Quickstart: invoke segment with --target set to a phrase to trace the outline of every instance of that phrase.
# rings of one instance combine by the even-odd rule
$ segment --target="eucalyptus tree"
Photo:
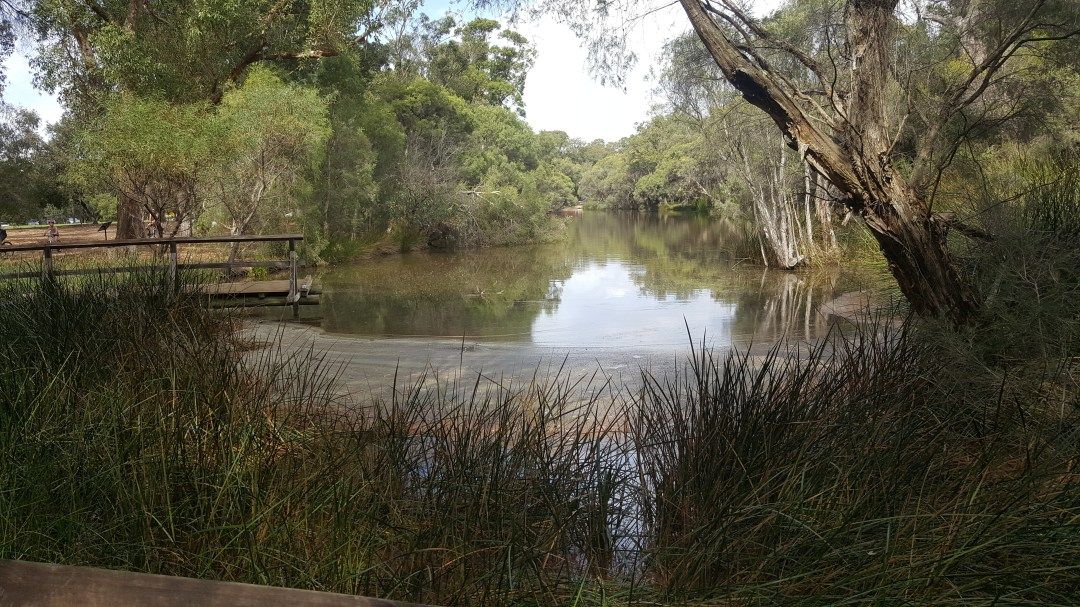
[[[116,94],[141,96],[171,103],[219,103],[229,87],[239,84],[250,67],[264,62],[294,69],[319,60],[364,50],[381,27],[388,3],[381,0],[314,0],[310,2],[290,2],[283,0],[243,0],[236,2],[169,0],[151,2],[119,0],[27,0],[25,13],[35,26],[39,45],[33,62],[42,85],[58,93],[69,111],[93,129]],[[116,192],[118,200],[118,236],[135,237],[141,233],[142,204],[122,190]]]
[[[467,101],[482,100],[493,105],[505,105],[524,116],[523,94],[526,75],[534,62],[535,50],[523,35],[511,29],[502,28],[499,22],[491,19],[477,18],[459,26],[451,16],[431,23],[422,39],[425,68],[424,75],[430,80],[444,86]]]
[[[525,79],[535,60],[535,49],[529,40],[519,32],[506,28],[498,21],[486,18],[476,18],[461,24],[454,16],[448,15],[434,20],[421,13],[409,21],[409,26],[387,42],[391,55],[389,63],[397,73],[410,76],[421,76],[448,89],[456,95],[470,102],[481,102],[507,107],[524,116],[523,98]]]
[[[126,202],[118,207],[121,221],[141,234],[144,228],[142,218],[148,215],[158,235],[174,235],[181,225],[189,224],[198,213],[200,206],[199,179],[210,164],[216,149],[205,118],[206,106],[198,104],[171,104],[160,100],[128,94],[116,94],[107,99],[100,120],[78,131],[70,145],[74,152],[65,179],[83,192],[108,192]],[[171,234],[165,232],[167,216],[173,216]]]
[[[70,106],[99,101],[102,94],[117,90],[157,96],[173,101],[220,100],[227,85],[238,80],[249,66],[263,61],[289,65],[339,55],[366,45],[382,24],[381,15],[386,6],[378,0],[316,0],[309,2],[289,2],[282,0],[244,0],[236,2],[169,0],[151,2],[120,0],[37,0],[30,2],[41,44],[36,61],[44,85],[58,91]]]
[[[788,145],[834,188],[847,208],[862,219],[878,245],[902,292],[919,314],[946,317],[956,324],[967,322],[978,309],[981,301],[945,242],[951,230],[982,238],[988,235],[935,206],[938,189],[951,164],[973,134],[996,128],[1017,116],[1009,92],[1032,73],[1024,60],[1053,42],[1074,38],[1080,31],[1080,5],[1073,0],[981,0],[912,0],[902,5],[899,0],[803,0],[813,18],[798,36],[785,35],[781,27],[768,27],[738,0],[677,0],[728,84],[771,119]],[[653,7],[637,2],[538,0],[533,6],[574,20],[579,30],[592,37],[601,65],[620,67],[619,54],[603,52],[618,47],[619,34],[603,24],[605,16],[618,6],[646,16]]]

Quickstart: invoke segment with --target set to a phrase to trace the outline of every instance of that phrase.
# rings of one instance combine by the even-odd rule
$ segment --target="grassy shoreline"
[[[1080,479],[1074,473],[1080,446],[1074,379],[1067,370],[977,374],[956,356],[948,368],[939,364],[948,347],[912,326],[898,333],[854,333],[806,355],[753,358],[699,350],[681,375],[645,378],[646,389],[614,403],[603,392],[582,403],[572,377],[502,387],[482,380],[454,385],[418,378],[400,380],[391,398],[358,402],[342,395],[316,352],[288,355],[235,340],[233,320],[165,292],[154,274],[72,285],[29,280],[19,288],[29,299],[0,298],[0,437],[0,557],[66,563],[361,594],[444,605],[771,604],[876,603],[965,604],[1007,599],[1013,604],[1069,604],[1080,599],[1075,582],[1080,554]]]

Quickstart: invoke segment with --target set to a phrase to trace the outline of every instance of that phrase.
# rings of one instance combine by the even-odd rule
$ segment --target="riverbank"
[[[449,341],[336,342],[331,356],[321,355],[311,328],[287,327],[274,348],[235,338],[235,319],[206,311],[195,299],[178,298],[148,277],[73,285],[28,280],[0,311],[0,456],[0,557],[344,592],[441,605],[777,604],[802,605],[880,600],[926,604],[986,602],[1008,594],[1016,602],[1070,604],[1080,600],[1072,575],[1080,555],[1080,480],[1072,472],[1080,445],[1074,379],[1067,366],[1048,376],[1044,366],[998,374],[927,327],[869,328],[797,356],[700,351],[679,376],[646,373],[637,385],[618,382],[635,371],[628,368],[598,375],[588,390],[574,376],[586,353],[527,381],[507,382],[475,368],[494,368],[507,351],[490,343],[473,352]],[[390,371],[390,360],[410,358],[423,347],[442,365],[458,357],[460,373],[399,381],[394,388],[350,398],[341,365],[357,355],[382,361],[365,380],[377,385]]]

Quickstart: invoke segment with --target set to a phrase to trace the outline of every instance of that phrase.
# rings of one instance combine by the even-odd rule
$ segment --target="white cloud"
[[[597,138],[614,141],[634,133],[637,125],[647,119],[653,106],[660,101],[652,94],[656,83],[648,78],[650,73],[659,66],[659,57],[665,42],[691,29],[686,16],[678,3],[633,2],[635,14],[647,15],[634,21],[627,35],[628,49],[638,57],[637,63],[630,73],[625,75],[625,90],[603,85],[589,74],[587,49],[569,28],[550,15],[513,25],[536,45],[537,53],[536,65],[527,77],[524,98],[528,121],[535,130],[563,130],[573,137],[589,140]],[[785,0],[753,0],[753,12],[760,17],[777,9]],[[612,18],[624,19],[627,15],[619,15]]]
[[[624,88],[603,85],[589,73],[587,50],[568,26],[549,16],[514,26],[536,44],[537,56],[535,65],[527,77],[524,98],[528,121],[535,130],[562,130],[574,137],[589,140],[598,138],[613,141],[632,134],[637,124],[646,120],[652,107],[657,101],[652,93],[655,83],[648,78],[650,71],[656,67],[664,43],[688,29],[685,16],[677,6],[670,6],[641,20],[627,32],[628,50],[637,55],[637,62],[624,79]]]
[[[22,50],[16,50],[4,61],[4,69],[7,79],[3,94],[3,99],[5,103],[34,110],[42,119],[43,125],[56,123],[63,114],[63,108],[55,96],[34,87],[32,73],[26,56]]]

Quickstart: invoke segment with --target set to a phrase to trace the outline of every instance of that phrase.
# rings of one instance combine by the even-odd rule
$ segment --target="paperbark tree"
[[[751,15],[745,2],[737,0],[677,0],[728,84],[771,118],[785,138],[851,213],[860,216],[875,238],[899,286],[916,312],[926,316],[942,316],[962,325],[979,309],[979,299],[945,244],[950,230],[981,237],[988,236],[960,221],[955,214],[934,211],[933,204],[942,176],[972,133],[1010,120],[1009,110],[989,103],[1017,83],[1014,59],[1047,42],[1076,36],[1080,19],[1080,5],[1073,0],[979,0],[909,0],[902,11],[897,0],[839,0],[806,4],[819,22],[796,45]],[[589,37],[598,71],[619,72],[630,54],[618,52],[626,38],[627,23],[612,26],[613,14],[623,8],[641,20],[661,9],[633,1],[533,0],[535,8],[559,16],[580,34]],[[916,53],[915,37],[934,48],[922,72],[908,71],[903,53]]]
[[[973,56],[968,76],[946,90],[935,112],[928,116],[922,136],[915,139],[911,171],[905,170],[895,147],[903,129],[889,116],[890,89],[895,88],[897,34],[901,23],[896,15],[898,0],[848,0],[844,13],[845,53],[849,63],[846,75],[838,69],[826,69],[809,53],[775,37],[732,0],[679,0],[693,27],[729,83],[749,102],[769,115],[794,149],[843,196],[843,203],[862,218],[876,240],[900,288],[918,314],[945,317],[959,325],[969,320],[979,307],[979,299],[949,253],[945,240],[951,228],[977,237],[984,234],[959,222],[954,215],[932,211],[934,180],[940,177],[941,155],[955,154],[961,139],[949,130],[951,123],[995,84],[1003,67],[1018,51],[1037,42],[1076,35],[1075,25],[1054,22],[1049,16],[1057,8],[1048,0],[1035,0],[992,42],[984,42],[978,56]],[[769,65],[763,49],[778,49],[816,76],[815,90],[804,90]]]

